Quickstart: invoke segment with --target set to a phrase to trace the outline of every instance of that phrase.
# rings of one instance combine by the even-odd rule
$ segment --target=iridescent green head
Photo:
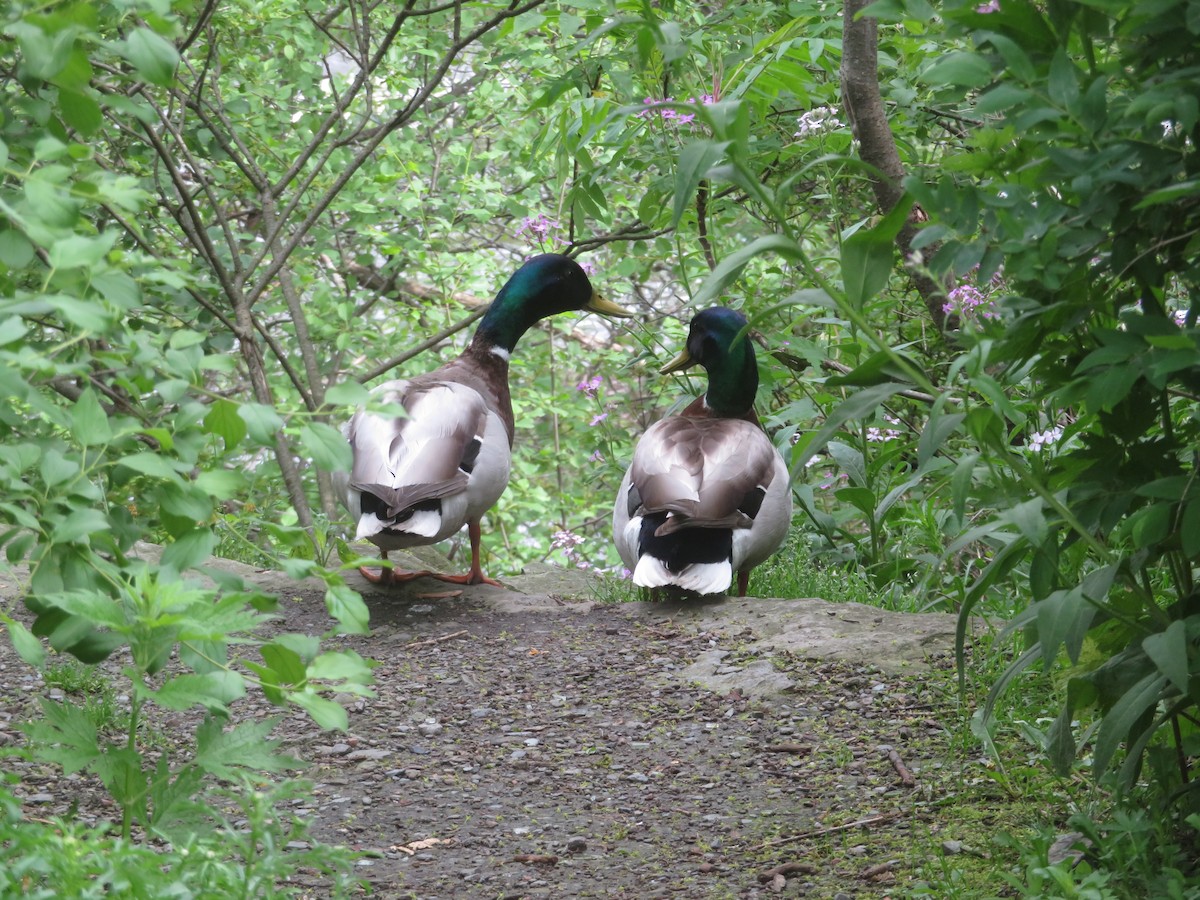
[[[709,380],[709,386],[705,396],[707,407],[719,415],[737,417],[752,410],[758,385],[758,369],[746,317],[739,312],[725,307],[713,307],[696,314],[691,323],[685,350],[659,371],[664,374],[682,370],[696,364],[704,366]]]
[[[522,335],[539,320],[560,313],[573,310],[588,310],[615,317],[629,317],[632,313],[605,299],[594,288],[581,266],[573,260],[560,254],[543,254],[530,258],[512,275],[500,290],[480,324],[474,340],[510,353]]]

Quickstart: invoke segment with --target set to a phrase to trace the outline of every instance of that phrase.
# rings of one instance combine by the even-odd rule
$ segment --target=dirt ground
[[[313,791],[292,810],[312,822],[314,838],[367,851],[355,870],[374,896],[389,898],[762,897],[875,898],[904,896],[918,877],[922,847],[941,847],[937,779],[954,754],[944,723],[953,681],[944,636],[927,639],[926,662],[894,675],[869,662],[814,658],[802,648],[763,643],[773,620],[725,616],[722,610],[754,609],[754,601],[678,602],[605,605],[553,590],[533,595],[478,588],[457,594],[441,582],[421,581],[386,594],[368,593],[373,632],[331,641],[378,661],[375,699],[347,698],[351,727],[346,734],[323,732],[300,713],[287,715],[277,730],[286,750],[308,762]],[[31,815],[75,810],[86,819],[112,814],[78,776],[63,780],[46,768],[6,761],[5,767],[25,765],[19,790]],[[15,727],[46,689],[5,643],[0,649],[0,744],[21,741]],[[319,589],[290,590],[280,630],[320,633],[330,626]],[[277,714],[263,699],[252,697],[236,705],[237,718]],[[786,616],[790,601],[769,601]]]

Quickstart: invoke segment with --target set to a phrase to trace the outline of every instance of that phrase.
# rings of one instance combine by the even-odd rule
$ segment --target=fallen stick
[[[511,861],[516,862],[545,865],[555,865],[558,861],[558,857],[554,855],[536,854],[520,854],[513,857]]]
[[[793,743],[777,743],[779,744],[764,745],[759,748],[764,752],[794,753],[805,754],[812,752],[812,746],[803,744]]]
[[[767,842],[759,846],[763,848],[777,846],[804,839],[843,831],[855,828],[884,823],[905,816],[906,811],[897,811],[873,816],[836,826],[827,827]]]
[[[411,642],[405,645],[405,649],[413,649],[433,645],[453,639],[467,635],[469,633],[467,628],[459,631],[447,634],[439,637],[418,641]]]
[[[796,873],[814,875],[819,872],[819,868],[812,864],[796,862],[784,863],[764,872],[759,874],[758,881],[763,884],[771,881],[777,876],[785,876]]]
[[[912,773],[906,766],[896,750],[889,747],[886,752],[887,758],[899,776],[902,785],[910,788],[915,786],[915,778]]]
[[[889,860],[889,861],[869,867],[861,872],[859,877],[864,880],[874,880],[884,874],[889,873],[899,864],[900,860]]]

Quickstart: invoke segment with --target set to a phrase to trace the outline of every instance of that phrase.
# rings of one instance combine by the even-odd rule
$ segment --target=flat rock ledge
[[[447,623],[468,624],[473,614],[512,617],[511,632],[520,633],[522,618],[566,615],[593,618],[598,629],[629,621],[740,640],[736,654],[718,650],[699,653],[691,664],[661,677],[688,681],[724,695],[739,690],[743,696],[764,697],[793,690],[792,681],[770,661],[773,654],[785,653],[806,659],[871,666],[892,674],[917,674],[953,653],[957,617],[952,614],[891,612],[855,603],[838,603],[816,598],[699,598],[627,603],[601,603],[599,582],[581,571],[533,563],[520,575],[503,578],[507,590],[485,585],[461,588],[432,580],[419,580],[396,588],[380,589],[354,573],[348,578],[371,607],[372,625],[381,627],[383,643],[388,628],[418,612],[423,619],[444,619]],[[213,559],[207,567],[224,571],[286,599],[325,592],[317,578],[297,581],[280,572],[259,569],[229,560]],[[456,571],[458,567],[431,547],[411,552],[394,552],[389,556],[400,568]],[[0,600],[13,601],[27,575],[23,567],[0,571]],[[136,554],[154,559],[162,548],[139,543]]]

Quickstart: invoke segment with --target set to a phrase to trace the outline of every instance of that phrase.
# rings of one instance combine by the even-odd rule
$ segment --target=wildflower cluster
[[[658,117],[677,126],[689,124],[695,120],[695,113],[682,113],[664,105],[676,102],[673,98],[667,97],[660,101],[653,98],[644,98],[643,103],[647,108],[637,114],[637,118],[650,119]],[[711,105],[717,102],[717,98],[710,94],[705,94],[700,98],[699,105]],[[697,105],[697,99],[688,97],[687,104]]]
[[[516,230],[515,235],[528,234],[532,240],[545,250],[547,243],[554,243],[557,238],[556,232],[560,227],[560,223],[556,220],[551,219],[543,214],[539,214],[535,217],[524,217],[521,224]]]
[[[602,383],[602,377],[599,375],[595,375],[590,378],[586,377],[576,385],[576,390],[584,394],[589,397],[595,397],[598,390]]]
[[[579,549],[586,541],[585,537],[568,530],[559,530],[552,535],[550,547],[551,551],[562,550],[569,564],[580,570],[602,573],[602,569],[594,565],[583,557]]]
[[[963,283],[951,290],[942,308],[947,315],[956,315],[965,320],[983,319],[988,320],[998,319],[999,315],[994,303],[974,285]]]
[[[989,14],[997,12],[1000,10],[1000,5],[999,0],[986,0],[988,1],[975,7],[975,12],[981,14]]]
[[[866,438],[868,442],[888,442],[902,437],[901,431],[894,428],[880,428],[872,426],[867,428],[866,433]],[[902,424],[899,419],[891,416],[885,415],[885,419],[889,424],[898,425]]]
[[[798,138],[803,138],[827,132],[843,127],[844,123],[838,118],[836,109],[832,107],[817,107],[801,115],[798,120],[798,129],[793,135]]]
[[[1054,444],[1061,438],[1063,431],[1062,426],[1055,425],[1051,428],[1041,432],[1034,432],[1028,436],[1027,446],[1030,451],[1039,451],[1046,447]]]

